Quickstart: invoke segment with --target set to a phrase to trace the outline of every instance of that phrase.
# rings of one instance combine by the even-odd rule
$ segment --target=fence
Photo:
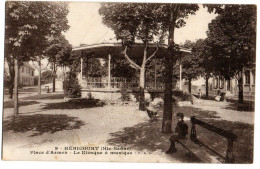
[[[108,78],[106,77],[87,77],[89,78],[84,78],[82,79],[82,83],[81,85],[83,89],[101,89],[108,88]],[[110,85],[111,89],[120,89],[122,84],[124,83],[129,89],[134,89],[138,88],[139,84],[139,79],[137,78],[118,77],[111,77],[111,80]],[[164,89],[164,84],[162,80],[163,79],[158,79],[157,82],[151,81],[146,81],[146,89]],[[175,88],[175,85],[174,86]]]

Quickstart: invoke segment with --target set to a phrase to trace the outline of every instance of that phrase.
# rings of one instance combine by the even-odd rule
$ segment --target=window
[[[224,78],[219,78],[219,88],[222,89],[224,88]]]
[[[229,83],[231,83],[229,79],[227,81],[226,79],[227,85],[227,90],[230,90],[231,88],[231,84]]]
[[[250,72],[251,71],[247,70],[245,72],[245,84],[248,84],[246,85],[250,84]]]
[[[24,67],[22,67],[22,72],[24,72]]]
[[[255,69],[253,69],[252,72],[252,84],[255,84]]]
[[[218,77],[215,77],[214,80],[214,88],[218,88]]]

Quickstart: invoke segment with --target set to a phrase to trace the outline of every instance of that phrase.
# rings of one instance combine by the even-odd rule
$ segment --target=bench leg
[[[191,128],[190,139],[194,141],[195,139],[196,141],[197,135],[196,137],[196,132],[195,123],[194,126],[193,124]]]
[[[148,115],[151,119],[151,112],[148,110],[147,111]]]
[[[233,147],[233,140],[228,140],[228,145],[226,157],[226,163],[234,163]]]

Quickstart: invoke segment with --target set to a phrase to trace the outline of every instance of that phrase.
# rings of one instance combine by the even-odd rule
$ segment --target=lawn
[[[18,105],[19,107],[24,106],[36,104],[40,103],[36,101],[23,101],[19,100]],[[7,108],[14,108],[14,101],[12,100],[8,100],[10,101],[6,101],[3,103],[3,107],[4,109]]]
[[[49,94],[45,94],[30,96],[22,98],[24,100],[46,100],[59,99],[63,99],[65,96],[65,94],[61,93],[57,93],[53,94],[51,93]]]

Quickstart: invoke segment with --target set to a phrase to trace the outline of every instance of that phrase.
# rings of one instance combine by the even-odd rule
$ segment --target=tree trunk
[[[54,75],[52,79],[53,83],[53,92],[55,92],[55,77]]]
[[[206,99],[208,99],[208,83],[209,77],[210,76],[206,75],[206,85],[205,83],[206,87]]]
[[[238,80],[239,96],[239,103],[243,103],[243,75],[241,71],[241,75]]]
[[[38,95],[41,95],[41,59],[42,58],[38,57],[38,65],[39,65],[38,69],[39,73],[38,78]]]
[[[162,132],[165,133],[171,133],[172,131],[172,107],[173,109],[172,104],[173,101],[172,96],[172,83],[173,65],[173,61],[172,56],[169,52],[165,61],[165,83],[164,100],[164,108],[162,126]]]
[[[10,76],[9,83],[9,98],[12,99],[13,97],[14,84],[15,72],[13,67],[12,71],[9,67]]]
[[[66,67],[64,65],[63,68],[63,79],[62,90],[64,90],[64,85],[66,73],[65,72]]]
[[[191,85],[192,87],[191,80],[193,79],[189,78],[188,81],[189,79],[189,86],[188,84],[189,90],[190,95],[191,93]]]
[[[145,111],[146,110],[145,99],[144,89],[145,87],[145,67],[142,66],[140,70],[140,83],[139,85],[140,97],[139,110]]]
[[[168,45],[168,49],[169,51],[166,56],[165,61],[165,82],[164,101],[164,109],[163,113],[162,130],[163,133],[172,133],[172,116],[173,112],[172,110],[173,106],[172,101],[173,103],[172,94],[172,83],[173,69],[173,65],[174,49],[174,30],[175,22],[176,20],[172,17],[174,17],[172,12],[171,15],[169,27]]]
[[[8,88],[9,92],[9,98],[11,99],[13,98],[14,82],[15,74],[14,61],[11,57],[10,59],[7,59],[8,68],[9,70],[10,78],[8,82],[9,84]]]
[[[55,82],[56,75],[56,71],[55,64],[53,64],[53,75],[52,79],[53,83],[53,92],[55,92],[55,84],[56,80]]]
[[[18,115],[19,108],[18,107],[18,87],[19,75],[19,71],[18,60],[16,59],[14,59],[15,63],[15,71],[14,86],[14,108],[13,112],[14,116]]]

